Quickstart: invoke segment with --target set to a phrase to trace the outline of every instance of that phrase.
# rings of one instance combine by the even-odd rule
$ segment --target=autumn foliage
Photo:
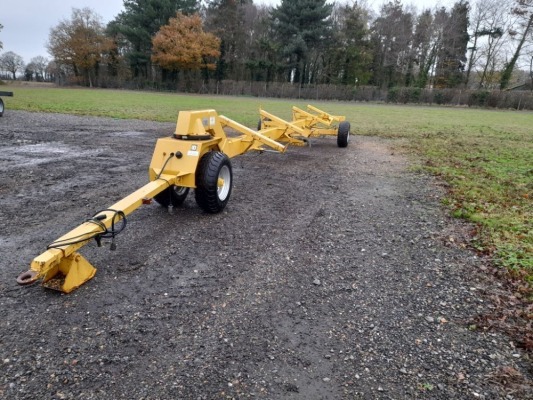
[[[215,69],[214,60],[220,56],[220,40],[213,34],[204,32],[202,26],[202,21],[199,15],[186,16],[178,12],[175,18],[170,19],[168,25],[162,26],[152,40],[153,46],[152,61],[169,70],[197,70],[202,68]]]
[[[91,86],[97,75],[98,64],[101,62],[107,53],[114,49],[115,45],[112,40],[106,36],[104,27],[100,20],[100,17],[87,7],[83,9],[73,9],[72,18],[61,22],[55,27],[51,29],[49,38],[48,49],[58,64],[70,66],[73,70],[76,77],[83,76],[87,83]]]

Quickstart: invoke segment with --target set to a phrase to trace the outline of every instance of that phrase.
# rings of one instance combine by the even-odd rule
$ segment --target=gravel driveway
[[[203,214],[190,194],[182,208],[168,210],[152,203],[129,216],[127,230],[118,237],[116,252],[90,244],[81,253],[99,269],[95,278],[68,296],[36,286],[18,287],[14,278],[57,237],[147,182],[147,171],[155,139],[173,133],[173,124],[9,111],[0,120],[0,273],[0,398],[17,399],[503,399],[533,398],[527,386],[533,371],[530,363],[507,336],[473,329],[472,318],[489,310],[484,294],[496,285],[478,272],[486,261],[452,243],[457,230],[439,204],[442,191],[432,178],[409,171],[408,160],[394,150],[394,143],[370,137],[355,136],[347,149],[337,148],[335,138],[313,139],[311,147],[290,149],[286,154],[249,154],[233,159],[234,185],[231,201],[220,215]]]

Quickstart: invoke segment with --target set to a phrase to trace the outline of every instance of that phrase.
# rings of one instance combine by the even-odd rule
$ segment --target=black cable
[[[106,209],[98,212],[93,217],[86,220],[85,222],[96,224],[103,231],[99,232],[87,233],[56,241],[47,246],[47,249],[58,248],[84,242],[89,240],[95,238],[99,246],[101,245],[101,238],[112,238],[112,249],[117,246],[114,245],[114,238],[125,229],[127,222],[126,216],[124,212],[120,210]],[[111,221],[111,227],[109,230],[101,220],[106,218],[105,214],[98,215],[106,211],[114,212]],[[117,217],[123,222],[117,229],[114,225],[118,222]]]
[[[163,172],[167,164],[170,160],[173,156],[174,158],[174,153],[170,153],[169,157],[167,159],[164,163],[162,168],[158,175],[156,176],[156,180],[159,179]],[[163,180],[167,181],[164,179],[163,179]]]
[[[47,246],[47,249],[51,249],[58,248],[65,246],[77,244],[91,239],[97,236],[100,233],[88,233],[84,234],[65,239],[59,240],[57,240]],[[89,235],[91,236],[86,236]]]
[[[47,249],[60,248],[60,247],[72,245],[84,242],[94,238],[97,242],[98,246],[101,246],[101,238],[111,238],[112,240],[111,249],[114,250],[116,246],[114,242],[115,236],[122,232],[125,228],[127,224],[126,214],[121,210],[107,209],[98,212],[92,217],[86,220],[85,222],[96,224],[103,231],[99,232],[87,233],[60,240],[53,242],[47,246]],[[99,214],[110,210],[113,214],[111,221],[111,227],[109,230],[102,221],[107,216]],[[174,153],[170,153],[161,170],[155,179],[163,179],[171,186],[169,182],[165,178],[160,178],[166,166],[172,157],[174,157]],[[118,222],[117,217],[123,222],[117,229],[114,225]]]
[[[124,230],[127,224],[126,216],[124,212],[120,210],[106,209],[96,213],[99,214],[103,212],[110,211],[114,213],[111,222],[111,230],[106,229],[104,233],[100,234],[100,238],[113,238]],[[122,223],[119,229],[115,229],[115,219],[120,216]]]
[[[164,163],[162,168],[158,175],[156,176],[156,180],[157,180],[161,179],[165,181],[170,188],[172,186],[169,181],[163,178],[161,178],[161,176],[166,166],[172,157],[174,157],[175,154],[174,153],[170,153],[169,157],[167,159]],[[171,206],[172,202],[172,194],[169,190],[169,203]]]

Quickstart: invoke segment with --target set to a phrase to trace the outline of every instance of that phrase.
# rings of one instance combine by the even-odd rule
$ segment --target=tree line
[[[461,88],[505,89],[510,87],[525,66],[532,70],[533,58],[530,47],[533,40],[533,0],[459,0],[449,8],[439,7],[419,11],[396,0],[385,2],[376,13],[369,8],[364,1],[353,1],[329,3],[325,0],[284,0],[276,7],[254,4],[253,0],[124,0],[124,10],[106,25],[93,9],[73,9],[71,17],[51,28],[47,48],[52,58],[36,57],[27,64],[14,51],[0,55],[0,69],[14,77],[21,72],[27,80],[53,80],[59,83],[109,87],[154,87],[171,90],[198,91],[222,82],[247,82],[267,85],[285,83],[303,88],[307,85],[337,85],[353,87],[372,86],[381,89],[401,87],[446,89]]]

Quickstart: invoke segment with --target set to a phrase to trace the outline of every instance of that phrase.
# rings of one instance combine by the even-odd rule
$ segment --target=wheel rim
[[[231,173],[229,168],[227,165],[223,165],[219,173],[218,178],[218,183],[217,188],[218,198],[222,201],[226,200],[226,199],[229,194],[231,186]]]
[[[175,186],[174,189],[175,194],[179,196],[181,196],[185,194],[187,192],[188,188],[188,187],[179,186]]]

